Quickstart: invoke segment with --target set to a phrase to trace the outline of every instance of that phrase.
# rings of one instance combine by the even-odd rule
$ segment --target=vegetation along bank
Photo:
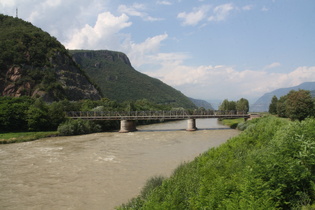
[[[118,209],[299,209],[303,208],[310,209],[315,200],[315,131],[315,118],[308,118],[302,121],[290,121],[272,116],[268,116],[248,121],[239,125],[244,131],[240,134],[219,147],[211,149],[198,157],[194,161],[180,165],[173,173],[170,178],[154,177],[147,182],[139,196],[132,199],[126,204],[121,205]]]

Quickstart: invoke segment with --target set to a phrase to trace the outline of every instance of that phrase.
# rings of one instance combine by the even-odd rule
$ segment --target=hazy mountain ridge
[[[271,100],[274,95],[278,97],[279,98],[287,94],[292,90],[297,90],[302,89],[311,91],[311,93],[313,96],[314,98],[315,92],[315,82],[306,82],[296,86],[292,87],[284,88],[277,89],[271,92],[265,94],[261,97],[252,105],[251,104],[250,111],[253,112],[268,112],[270,103],[271,103]]]
[[[190,98],[189,99],[199,108],[204,107],[202,108],[209,109],[214,110],[214,109],[211,103],[207,102],[208,101],[198,99]]]

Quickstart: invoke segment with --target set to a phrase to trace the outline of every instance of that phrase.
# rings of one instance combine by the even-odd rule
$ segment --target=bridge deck
[[[190,112],[186,111],[145,111],[123,112],[99,112],[88,111],[84,112],[66,112],[67,117],[75,119],[96,120],[147,120],[180,119],[188,119],[211,118],[224,118],[228,119],[241,118],[250,118],[250,115],[244,112],[228,111],[194,111]]]

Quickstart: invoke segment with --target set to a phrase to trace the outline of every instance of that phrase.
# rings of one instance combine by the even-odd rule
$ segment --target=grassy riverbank
[[[58,132],[56,131],[51,131],[47,132],[20,132],[12,133],[0,133],[0,144],[16,143],[21,142],[31,141],[39,139],[58,135]]]
[[[246,121],[242,118],[237,118],[239,119],[227,119],[219,120],[220,123],[224,125],[229,126],[229,127],[234,129],[237,128],[238,124],[241,123],[245,122]]]
[[[300,122],[294,122],[270,116],[248,121],[242,126],[246,128],[240,135],[229,140],[218,148],[213,148],[198,157],[194,161],[180,165],[173,173],[171,177],[163,180],[159,179],[150,179],[144,189],[143,193],[126,204],[122,205],[119,209],[302,209],[310,209],[315,200],[315,129],[315,119],[310,119]]]

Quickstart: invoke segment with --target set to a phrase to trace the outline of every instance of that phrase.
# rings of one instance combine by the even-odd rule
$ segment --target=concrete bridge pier
[[[122,133],[126,133],[131,132],[138,130],[136,128],[136,122],[133,120],[121,120],[120,125],[120,131],[118,132]]]
[[[197,130],[196,123],[196,119],[188,119],[187,122],[187,129],[185,130],[189,131],[193,131]]]

